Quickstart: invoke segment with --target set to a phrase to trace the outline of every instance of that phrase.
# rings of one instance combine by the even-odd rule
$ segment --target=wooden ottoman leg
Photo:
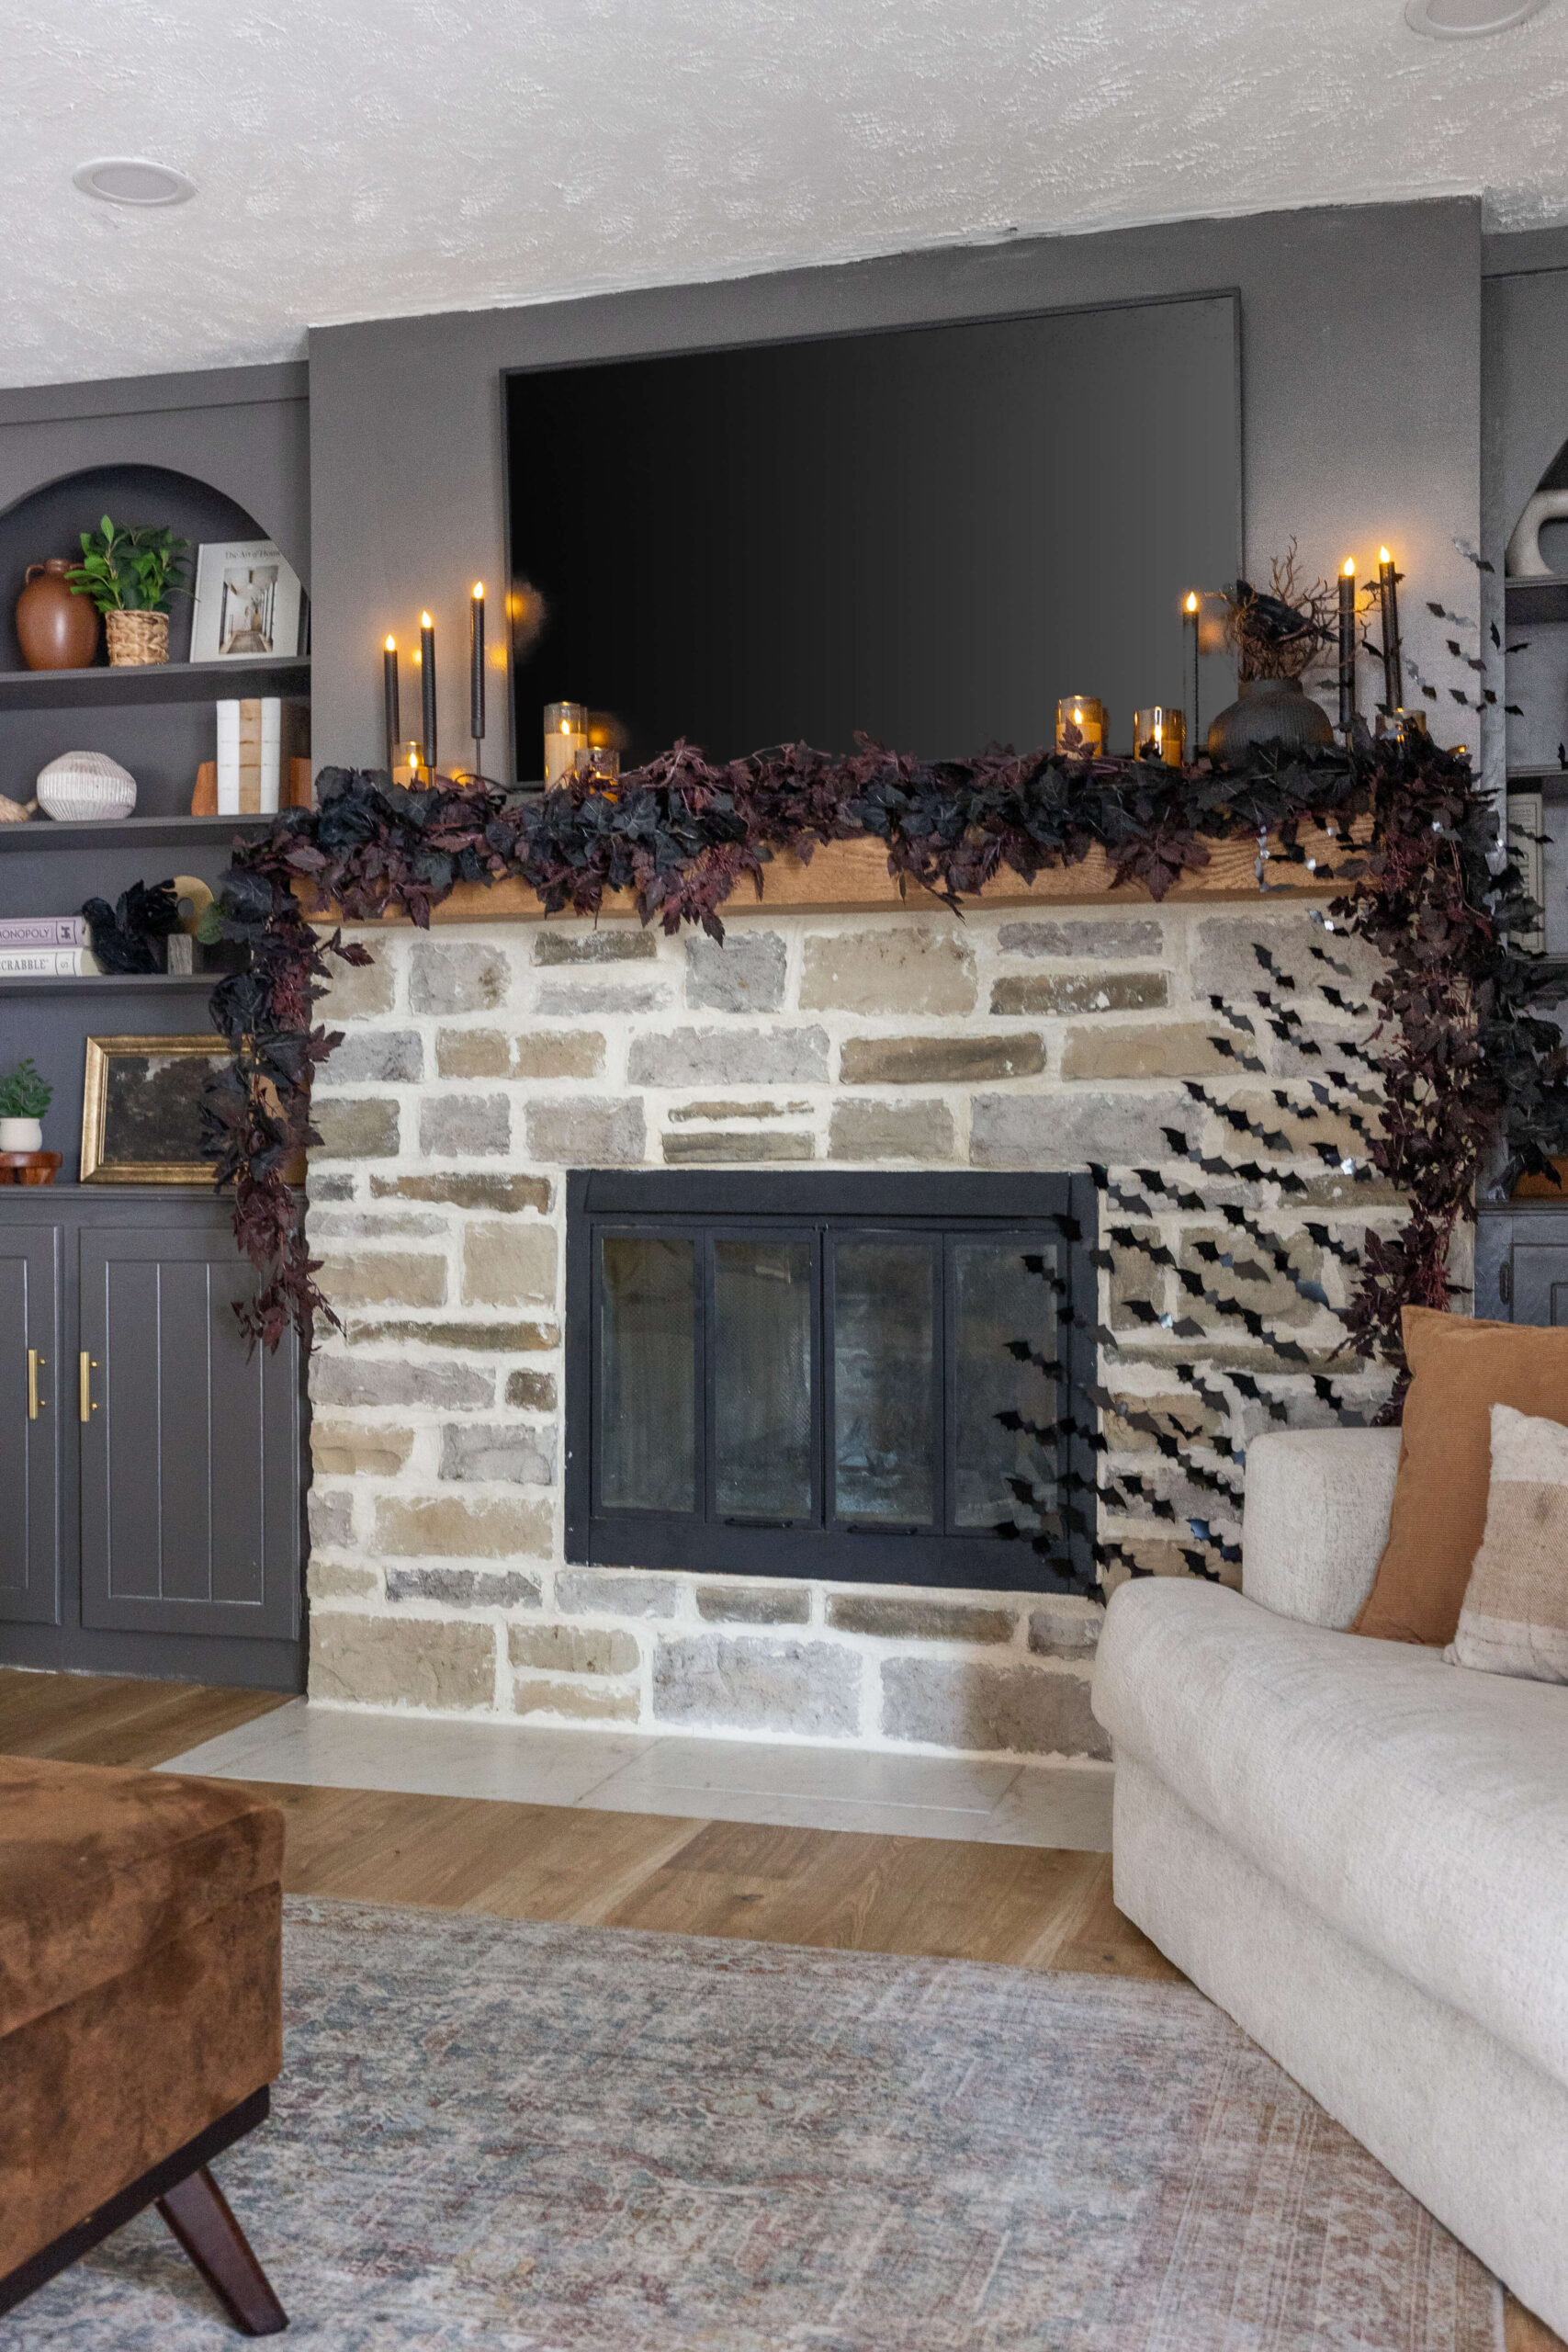
[[[288,2324],[286,2313],[209,2170],[203,2165],[157,2199],[159,2213],[240,2330],[250,2336],[282,2332]]]

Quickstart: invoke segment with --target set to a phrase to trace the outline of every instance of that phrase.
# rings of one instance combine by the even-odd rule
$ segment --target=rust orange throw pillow
[[[1529,1416],[1568,1425],[1568,1330],[1477,1319],[1407,1306],[1402,1317],[1405,1353],[1413,1376],[1404,1409],[1401,1450],[1389,1532],[1370,1594],[1350,1631],[1372,1637],[1443,1646],[1454,1639],[1472,1564],[1485,1528],[1490,1473],[1491,1407],[1501,1403]]]

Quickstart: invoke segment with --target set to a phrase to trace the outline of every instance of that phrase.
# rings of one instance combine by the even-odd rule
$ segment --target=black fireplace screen
[[[1041,1589],[1084,1577],[1089,1540],[1078,1481],[1088,1475],[1073,1400],[1094,1382],[1094,1193],[1085,1177],[590,1170],[569,1177],[567,1356],[567,1553],[572,1561],[919,1584]]]

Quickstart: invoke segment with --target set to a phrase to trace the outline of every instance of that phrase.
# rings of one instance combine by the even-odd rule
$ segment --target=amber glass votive
[[[1099,699],[1086,696],[1067,696],[1058,701],[1056,723],[1056,748],[1058,752],[1071,752],[1080,756],[1094,756],[1105,751],[1107,725],[1105,707]],[[1077,741],[1069,741],[1069,730],[1076,730]]]
[[[618,749],[612,746],[588,742],[580,747],[575,753],[573,765],[576,775],[588,777],[603,784],[618,782],[620,771],[620,754]]]
[[[564,784],[574,774],[577,753],[588,745],[588,716],[586,707],[575,703],[560,702],[546,706],[544,715],[544,780],[547,789]]]
[[[1137,709],[1134,714],[1134,752],[1136,757],[1163,763],[1172,766],[1180,766],[1184,761],[1186,731],[1185,713],[1179,708],[1168,706],[1153,706]]]

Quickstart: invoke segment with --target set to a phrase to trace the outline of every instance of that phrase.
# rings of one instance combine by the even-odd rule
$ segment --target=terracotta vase
[[[1240,682],[1237,701],[1218,713],[1207,731],[1207,751],[1226,765],[1241,765],[1251,749],[1267,742],[1280,741],[1293,751],[1303,751],[1334,742],[1333,726],[1320,705],[1305,695],[1300,679],[1258,678]]]
[[[86,667],[93,662],[98,646],[99,618],[90,597],[73,594],[65,578],[75,560],[59,557],[28,566],[15,610],[15,622],[23,662],[28,670],[42,671]]]

